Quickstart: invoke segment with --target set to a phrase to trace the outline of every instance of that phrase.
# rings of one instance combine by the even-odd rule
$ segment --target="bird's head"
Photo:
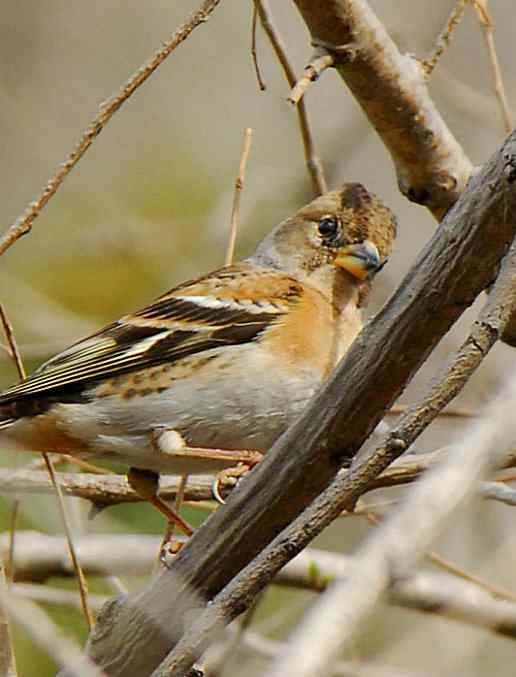
[[[391,250],[396,233],[396,221],[392,212],[359,183],[347,183],[337,190],[324,194],[302,208],[295,214],[276,227],[259,246],[253,258],[257,261],[277,268],[323,287],[331,283],[336,278],[346,277],[347,281],[360,285],[367,282],[383,267]]]

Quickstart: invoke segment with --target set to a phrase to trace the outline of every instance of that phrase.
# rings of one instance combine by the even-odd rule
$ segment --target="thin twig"
[[[307,113],[303,100],[301,100],[296,108],[304,148],[305,160],[315,193],[320,194],[327,192],[328,188],[321,161],[316,153]],[[297,77],[288,59],[285,46],[281,36],[274,24],[267,0],[253,0],[264,30],[269,39],[291,89],[296,85]]]
[[[0,674],[4,677],[17,677],[17,672],[10,625],[8,614],[0,594]],[[4,568],[0,566],[0,591],[7,590],[7,581]]]
[[[437,37],[433,51],[426,59],[421,62],[426,77],[429,78],[438,62],[445,50],[450,44],[452,36],[459,24],[463,16],[466,6],[470,0],[458,0],[448,17],[445,25]]]
[[[425,558],[441,569],[447,572],[459,577],[468,582],[471,583],[484,590],[494,597],[508,601],[516,602],[516,594],[510,590],[492,584],[458,566],[435,551],[425,551]],[[369,522],[376,526],[380,525],[385,519],[372,512],[366,513],[366,517]]]
[[[14,242],[31,230],[33,222],[64,181],[67,176],[119,108],[149,77],[170,54],[178,46],[186,39],[195,28],[205,22],[221,0],[204,0],[201,5],[163,45],[158,51],[129,78],[116,95],[100,105],[98,113],[83,134],[75,147],[64,162],[57,170],[37,197],[9,228],[0,240],[0,255],[6,251]]]
[[[5,336],[8,343],[9,352],[15,364],[20,381],[26,378],[26,374],[16,340],[14,334],[13,328],[9,320],[4,307],[0,302],[0,318]]]
[[[488,8],[488,0],[473,0],[473,4],[478,18],[484,34],[486,47],[494,84],[494,90],[498,100],[503,119],[506,132],[510,132],[513,128],[512,114],[510,108],[507,98],[494,41],[494,24],[491,13]]]
[[[15,571],[14,567],[16,531],[19,512],[20,502],[19,498],[15,497],[12,503],[9,516],[9,540],[8,553],[5,564],[5,576],[8,583],[11,583],[14,579],[14,575]]]
[[[490,593],[494,598],[516,601],[516,593],[503,587],[495,585],[489,582],[484,580],[476,575],[468,572],[451,562],[434,551],[428,551],[425,555],[430,561],[443,570],[460,577],[469,582]]]
[[[26,375],[20,352],[15,338],[14,331],[4,307],[0,302],[0,318],[5,336],[8,344],[8,351],[16,367],[20,381],[24,379]],[[19,497],[15,496],[11,506],[9,520],[9,546],[8,555],[5,564],[5,577],[8,582],[12,582],[14,575],[14,555],[16,536],[16,527],[20,504]]]
[[[230,230],[225,259],[225,265],[230,265],[233,260],[234,252],[239,221],[240,204],[240,200],[245,178],[245,173],[251,147],[252,137],[252,128],[246,128],[244,132],[244,138],[238,173],[235,183],[234,195],[230,226]]]
[[[61,666],[72,668],[74,677],[106,677],[105,673],[83,654],[75,642],[71,640],[69,634],[63,632],[38,605],[19,595],[15,595],[4,589],[0,594],[2,602],[11,617],[26,630],[36,644]]]
[[[55,472],[50,455],[42,451],[42,456],[54,490],[58,500],[58,504],[71,556],[77,575],[85,619],[90,630],[94,627],[94,619],[88,603],[87,584],[77,558],[61,489],[56,480]],[[0,303],[0,317],[7,341],[21,380],[25,379],[26,375],[23,363],[17,344],[12,326],[2,305]],[[15,498],[12,509],[9,557],[9,575],[14,577],[14,557],[16,517],[19,507]]]
[[[475,412],[467,408],[453,407],[455,408],[446,409],[439,411],[439,417],[462,418],[474,418],[479,415]],[[393,405],[390,410],[386,412],[386,415],[396,415],[403,414],[409,410],[409,405]]]
[[[78,581],[83,613],[90,630],[94,627],[95,623],[93,614],[88,601],[88,590],[87,583],[77,556],[69,523],[63,496],[61,489],[56,480],[55,472],[51,461],[47,453],[43,455],[46,464],[47,470],[56,494],[66,539],[67,541],[74,569],[76,573]]]
[[[317,51],[304,70],[302,77],[295,83],[287,100],[297,106],[310,85],[317,80],[324,71],[334,65],[334,56],[326,52],[319,54]]]
[[[462,192],[471,173],[472,166],[460,145],[450,132],[429,96],[423,70],[416,59],[401,53],[368,2],[364,0],[315,2],[311,0],[293,0],[308,28],[312,45],[322,45],[336,57],[335,68],[391,154],[401,192],[412,201],[425,205],[440,220]]]
[[[266,91],[266,86],[261,74],[260,68],[258,63],[256,41],[256,37],[257,19],[258,15],[256,6],[253,5],[252,15],[251,38],[251,54],[255,72],[258,84],[261,91]]]

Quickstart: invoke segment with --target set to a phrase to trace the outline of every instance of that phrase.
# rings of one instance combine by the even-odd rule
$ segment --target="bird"
[[[318,197],[271,230],[250,257],[179,285],[140,310],[124,316],[51,358],[25,379],[0,393],[0,435],[33,450],[62,453],[82,458],[93,457],[128,465],[128,479],[135,490],[188,532],[188,524],[158,498],[159,474],[217,473],[240,462],[255,462],[301,413],[316,390],[326,380],[358,334],[374,275],[385,265],[396,235],[396,218],[390,209],[359,183],[347,183]]]

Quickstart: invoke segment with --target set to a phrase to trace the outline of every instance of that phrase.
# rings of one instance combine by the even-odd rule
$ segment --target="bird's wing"
[[[0,395],[0,405],[22,399],[55,396],[62,392],[73,392],[92,382],[164,363],[169,363],[206,350],[256,341],[268,327],[279,322],[301,295],[302,287],[298,282],[282,273],[255,267],[245,263],[229,267],[177,287],[138,312],[125,316],[93,335],[73,345],[48,361],[26,379]]]

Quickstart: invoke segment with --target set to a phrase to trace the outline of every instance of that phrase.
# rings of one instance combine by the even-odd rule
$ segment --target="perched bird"
[[[369,293],[371,277],[384,265],[396,233],[394,214],[360,184],[351,183],[318,198],[273,229],[251,257],[174,288],[143,309],[127,315],[53,357],[27,378],[0,395],[0,433],[34,450],[58,452],[80,457],[91,456],[119,462],[150,473],[151,489],[142,488],[133,472],[133,486],[152,501],[157,489],[157,473],[189,474],[217,472],[247,458],[250,451],[264,453],[298,416],[318,387],[328,376],[361,329],[361,312]]]

